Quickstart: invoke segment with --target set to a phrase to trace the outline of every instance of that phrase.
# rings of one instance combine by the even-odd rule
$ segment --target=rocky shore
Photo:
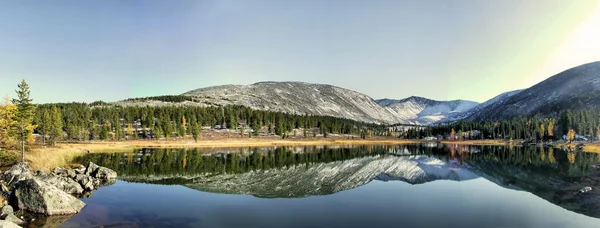
[[[15,210],[22,210],[31,213],[41,214],[46,216],[75,214],[81,211],[85,207],[85,203],[77,198],[89,196],[94,189],[115,183],[117,176],[116,172],[105,167],[102,167],[90,162],[87,167],[82,165],[76,169],[55,168],[49,173],[41,171],[31,171],[27,163],[18,163],[2,174],[0,182],[2,197],[0,201],[0,227],[18,227],[26,224],[31,221],[24,221],[22,216],[18,217],[14,215]]]

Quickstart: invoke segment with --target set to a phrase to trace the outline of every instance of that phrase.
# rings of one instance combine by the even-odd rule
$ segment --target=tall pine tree
[[[23,79],[16,90],[17,98],[12,101],[17,107],[16,122],[16,127],[17,133],[21,141],[22,160],[24,163],[25,144],[28,137],[33,131],[36,127],[32,123],[36,106],[32,105],[32,100],[30,97],[30,89],[28,84]]]

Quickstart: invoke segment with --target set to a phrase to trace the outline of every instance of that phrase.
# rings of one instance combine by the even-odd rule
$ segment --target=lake
[[[71,217],[51,217],[37,222],[68,227],[339,227],[600,227],[600,167],[600,157],[596,153],[570,152],[550,148],[486,146],[443,146],[435,144],[420,145],[320,146],[261,148],[187,149],[147,149],[124,153],[91,154],[78,158],[77,162],[84,164],[91,161],[119,172],[119,179],[115,184],[100,188],[83,200],[87,205],[80,213]],[[582,194],[577,191],[585,186],[592,186],[594,190]]]

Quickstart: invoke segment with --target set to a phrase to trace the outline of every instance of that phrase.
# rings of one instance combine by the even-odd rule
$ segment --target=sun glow
[[[560,72],[569,68],[590,62],[600,61],[600,1],[599,1],[595,10],[573,30],[571,34],[553,53],[541,67],[535,75],[531,77],[530,86]]]

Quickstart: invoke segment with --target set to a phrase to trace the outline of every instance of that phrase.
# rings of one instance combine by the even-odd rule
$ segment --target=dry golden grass
[[[591,144],[587,144],[583,147],[583,151],[587,152],[591,152],[600,153],[600,143],[595,143]]]
[[[408,140],[384,138],[368,140],[354,139],[346,139],[339,137],[338,138],[314,139],[308,138],[283,140],[276,138],[236,138],[204,139],[197,141],[190,139],[164,140],[139,140],[117,141],[96,141],[77,143],[58,143],[56,147],[34,147],[31,151],[26,153],[25,159],[28,161],[31,168],[47,171],[55,167],[65,167],[70,166],[74,158],[88,153],[109,152],[124,152],[139,148],[207,148],[240,147],[257,147],[280,146],[328,145],[341,145],[398,144],[421,143],[417,140]]]

